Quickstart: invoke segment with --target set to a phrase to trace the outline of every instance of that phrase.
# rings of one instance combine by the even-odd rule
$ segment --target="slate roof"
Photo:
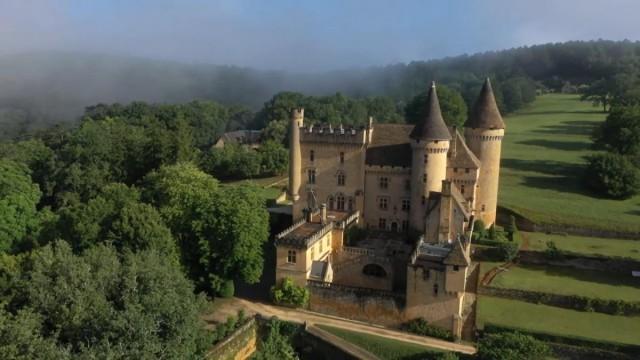
[[[491,84],[489,79],[487,78],[483,86],[479,96],[470,114],[470,116],[465,126],[472,128],[495,129],[504,129],[505,125],[503,121],[496,103]]]
[[[397,124],[375,124],[373,132],[372,141],[367,148],[365,161],[366,165],[393,166],[410,167],[411,163],[412,151],[409,142],[410,140],[409,135],[414,127],[413,125]]]
[[[463,137],[457,130],[457,128],[448,128],[455,140],[451,142],[448,158],[448,167],[465,168],[469,168],[476,169],[480,168],[481,163],[479,160],[467,146]],[[455,152],[455,156],[451,157],[453,152]]]
[[[436,140],[450,140],[451,136],[443,119],[436,91],[435,83],[432,83],[428,93],[425,106],[426,106],[426,113],[425,118],[421,119],[416,125],[410,135],[411,138],[415,139],[431,141]]]
[[[444,259],[443,262],[448,265],[468,266],[470,264],[470,260],[466,255],[464,251],[461,243],[459,239],[454,239],[454,247]]]

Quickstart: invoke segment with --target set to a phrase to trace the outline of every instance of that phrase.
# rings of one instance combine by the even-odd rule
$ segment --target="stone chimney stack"
[[[326,224],[327,222],[327,208],[326,203],[322,203],[321,206],[320,210],[321,222],[322,224]]]

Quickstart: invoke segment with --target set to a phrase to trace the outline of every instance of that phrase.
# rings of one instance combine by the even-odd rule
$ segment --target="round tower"
[[[498,194],[501,150],[501,144],[504,136],[505,126],[497,106],[489,78],[487,78],[465,126],[465,135],[466,143],[481,163],[475,203],[475,213],[476,219],[481,219],[487,227],[495,223],[496,217]]]
[[[304,109],[300,108],[301,109],[294,109],[291,114],[289,145],[290,158],[289,167],[289,187],[288,192],[289,198],[292,202],[296,202],[299,198],[299,191],[301,184],[301,175],[302,171],[301,166],[301,156],[300,133],[300,129],[303,125],[304,113]]]
[[[426,202],[432,192],[442,192],[442,182],[446,177],[447,157],[451,136],[442,117],[439,103],[436,92],[435,84],[433,82],[426,98],[426,116],[416,124],[410,135],[412,151],[411,190],[410,226],[421,233],[425,231]]]

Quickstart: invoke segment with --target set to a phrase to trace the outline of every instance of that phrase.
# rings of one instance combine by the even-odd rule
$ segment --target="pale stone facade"
[[[426,100],[427,116],[416,125],[376,124],[370,118],[367,126],[360,128],[333,127],[329,125],[305,125],[303,109],[295,110],[291,118],[289,197],[292,202],[293,226],[277,235],[277,281],[289,276],[299,285],[312,284],[315,288],[334,284],[401,294],[405,301],[401,316],[402,320],[422,317],[459,335],[462,322],[462,310],[469,265],[470,241],[474,218],[481,218],[488,227],[495,222],[501,142],[504,128],[488,79],[464,129],[466,140],[456,128],[447,128],[441,114],[434,84]],[[364,239],[346,241],[345,231],[352,224],[368,230]]]

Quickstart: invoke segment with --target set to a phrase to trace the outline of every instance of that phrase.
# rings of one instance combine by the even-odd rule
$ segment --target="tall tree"
[[[468,112],[466,104],[460,93],[443,85],[437,85],[437,94],[443,118],[449,126],[463,127]],[[407,104],[405,108],[405,117],[407,122],[414,124],[418,122],[426,116],[426,106],[427,92],[425,91],[412,98]]]

